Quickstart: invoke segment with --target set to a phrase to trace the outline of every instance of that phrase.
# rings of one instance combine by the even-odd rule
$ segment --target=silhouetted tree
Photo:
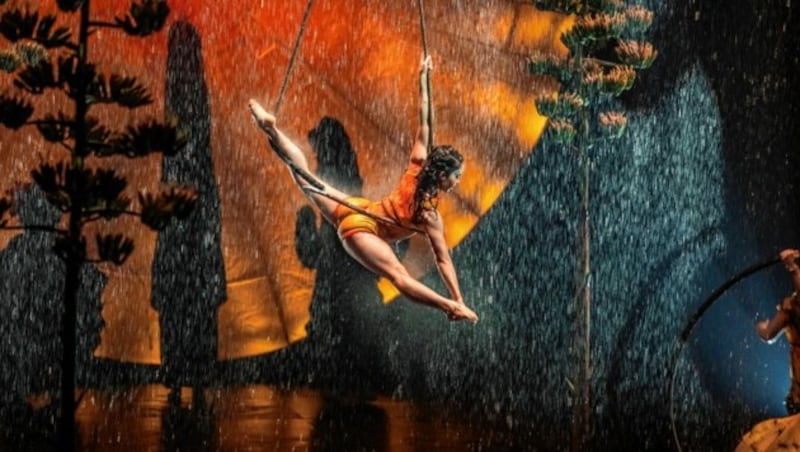
[[[6,387],[9,392],[19,392],[23,397],[32,393],[55,393],[58,387],[58,367],[61,345],[52,338],[58,336],[61,313],[59,300],[63,287],[64,262],[53,252],[55,235],[40,229],[28,229],[13,238],[0,253],[0,296],[3,321],[0,335],[3,339],[5,352],[14,357],[16,373],[6,369],[17,383]],[[84,263],[78,297],[77,316],[77,356],[78,369],[84,369],[100,341],[100,332],[103,326],[101,294],[107,278],[90,263]],[[43,192],[37,185],[27,185],[14,191],[14,212],[22,225],[54,228],[62,213],[46,200]]]
[[[533,74],[553,76],[560,84],[557,92],[537,98],[536,105],[539,112],[550,119],[548,130],[549,137],[573,152],[580,168],[579,256],[575,313],[575,337],[572,349],[577,364],[573,380],[573,450],[585,450],[591,435],[591,305],[592,275],[590,254],[589,191],[592,162],[604,142],[620,138],[627,124],[627,116],[615,107],[613,99],[633,86],[637,70],[649,68],[657,54],[651,43],[643,39],[652,22],[652,12],[641,6],[626,6],[622,0],[533,0],[538,8],[572,15],[573,25],[562,33],[561,40],[568,50],[565,58],[537,54],[531,58],[529,68]]]
[[[66,150],[67,158],[56,163],[42,163],[29,175],[64,217],[65,228],[30,225],[20,226],[25,229],[51,230],[55,235],[53,249],[65,262],[60,335],[62,348],[59,435],[61,448],[73,451],[75,447],[75,379],[77,300],[81,282],[81,269],[85,262],[110,262],[121,266],[133,250],[134,242],[121,234],[97,233],[96,238],[96,255],[89,255],[84,228],[90,222],[115,219],[123,215],[138,215],[144,224],[156,230],[164,228],[173,216],[186,217],[195,203],[194,192],[184,187],[171,187],[156,193],[139,192],[137,211],[127,193],[127,180],[114,169],[94,164],[94,159],[115,156],[138,158],[157,152],[172,155],[185,144],[186,139],[174,119],[144,121],[120,131],[111,129],[91,114],[93,106],[108,104],[134,110],[153,102],[146,88],[133,77],[101,70],[88,59],[91,34],[100,27],[117,29],[133,37],[143,38],[161,29],[170,11],[165,0],[141,0],[133,2],[125,15],[116,17],[112,23],[94,21],[90,13],[91,0],[57,0],[60,15],[46,14],[11,6],[0,15],[0,35],[10,44],[0,52],[0,68],[14,75],[15,94],[0,94],[0,124],[11,129],[34,125],[44,141],[57,144]],[[31,98],[48,94],[53,91],[62,92],[72,109],[63,108],[34,117],[35,110]],[[11,200],[4,199],[0,201],[0,227],[8,227]],[[56,25],[61,19],[73,22],[73,28]]]
[[[161,345],[161,369],[165,385],[171,388],[171,398],[179,397],[180,386],[195,386],[207,384],[213,376],[217,355],[217,309],[227,298],[224,266],[221,245],[220,199],[214,173],[210,141],[211,129],[211,117],[207,87],[205,82],[200,37],[195,28],[187,22],[178,21],[170,28],[166,84],[166,102],[168,110],[173,112],[190,133],[187,145],[175,155],[163,157],[162,180],[190,184],[197,190],[198,205],[186,219],[168,226],[159,233],[153,262],[151,304],[159,313]]]

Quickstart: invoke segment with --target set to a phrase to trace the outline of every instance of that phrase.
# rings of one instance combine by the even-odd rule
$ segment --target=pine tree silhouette
[[[132,2],[128,12],[109,23],[92,20],[90,0],[58,0],[59,15],[45,14],[12,6],[5,9],[0,17],[0,34],[9,45],[0,50],[0,69],[13,74],[16,95],[0,94],[0,124],[13,130],[34,126],[44,142],[60,144],[67,154],[63,160],[53,163],[42,163],[29,175],[62,215],[65,228],[37,228],[54,233],[53,250],[63,260],[64,274],[60,306],[61,374],[59,431],[59,447],[68,451],[75,449],[75,407],[76,349],[83,339],[77,339],[79,294],[82,286],[83,269],[86,262],[109,262],[121,266],[133,251],[134,241],[121,234],[98,233],[95,238],[96,255],[90,256],[83,228],[90,222],[113,220],[123,215],[136,215],[148,227],[158,230],[167,226],[173,217],[185,218],[193,208],[197,196],[186,187],[171,187],[156,193],[138,193],[138,211],[127,192],[127,180],[112,168],[87,164],[87,159],[121,156],[133,159],[157,152],[172,155],[185,144],[186,139],[174,119],[147,120],[120,131],[111,129],[92,114],[93,108],[101,104],[110,104],[125,109],[134,109],[150,104],[152,100],[146,89],[134,77],[115,73],[108,74],[88,59],[92,33],[100,27],[117,29],[132,37],[143,38],[160,30],[170,12],[165,0],[143,0]],[[60,109],[37,114],[31,98],[49,94],[53,91],[60,92],[70,101]],[[0,227],[8,228],[12,202],[8,199],[0,199]],[[60,20],[73,22],[73,27],[57,25]]]

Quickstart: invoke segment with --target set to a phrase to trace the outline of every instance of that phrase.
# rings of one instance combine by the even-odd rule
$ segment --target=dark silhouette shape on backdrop
[[[31,413],[26,401],[27,396],[42,395],[55,402],[59,391],[61,346],[59,330],[62,310],[61,301],[63,286],[64,262],[54,251],[55,237],[54,230],[62,213],[46,200],[44,194],[36,184],[18,188],[14,193],[14,210],[22,226],[28,229],[14,237],[0,254],[0,295],[2,310],[0,317],[0,339],[2,343],[2,399],[0,403],[3,419],[21,421],[20,414]],[[100,331],[103,326],[101,294],[107,278],[92,265],[84,264],[81,269],[81,284],[78,291],[76,368],[78,381],[83,381],[93,353],[100,341]],[[54,404],[41,412],[40,421],[49,422],[47,414],[56,409]]]
[[[631,303],[631,308],[615,340],[605,383],[605,389],[610,414],[604,419],[605,423],[599,435],[602,436],[604,431],[622,431],[629,422],[630,417],[637,414],[626,412],[629,410],[624,393],[625,377],[637,366],[641,365],[640,358],[630,356],[630,350],[634,349],[638,343],[658,342],[661,338],[653,335],[641,335],[648,323],[647,318],[647,304],[653,300],[649,297],[641,296]],[[649,273],[653,277],[641,279],[636,286],[631,286],[631,294],[647,294],[648,285],[660,275],[670,275],[683,263],[682,258],[699,252],[710,243],[714,243],[720,232],[717,227],[710,227],[699,231],[679,247],[675,247],[653,262],[653,266]],[[653,416],[652,420],[639,422],[654,431],[664,424],[662,417]],[[625,447],[633,447],[637,438]],[[663,383],[659,380],[654,380],[655,386]],[[622,447],[621,442],[614,445]],[[656,344],[648,345],[655,348]]]
[[[304,345],[307,354],[305,366],[319,372],[314,382],[325,387],[351,393],[355,390],[368,392],[379,389],[374,384],[385,380],[385,363],[376,362],[375,357],[387,356],[385,352],[380,352],[382,342],[376,331],[385,331],[388,312],[382,305],[376,276],[353,260],[342,247],[335,228],[328,223],[319,219],[311,206],[305,206],[297,211],[295,249],[303,265],[316,271],[307,341]],[[343,125],[336,118],[324,117],[307,135],[317,160],[317,173],[321,179],[357,196],[361,194],[363,180],[359,172],[355,151]]]
[[[353,451],[372,451],[381,452],[389,449],[388,415],[382,408],[368,403],[355,403],[351,404],[343,403],[333,400],[326,400],[314,421],[309,450],[315,452],[330,452],[346,450]]]
[[[185,221],[167,226],[158,236],[152,271],[152,305],[159,313],[161,344],[161,367],[163,383],[171,389],[170,397],[173,402],[179,399],[181,386],[197,387],[207,385],[214,376],[217,357],[217,309],[227,298],[221,244],[220,200],[214,174],[210,143],[210,110],[202,60],[200,38],[196,30],[191,24],[179,21],[172,25],[169,34],[169,50],[167,62],[166,97],[167,110],[175,114],[182,125],[187,128],[190,135],[187,145],[173,157],[164,157],[162,178],[163,182],[191,184],[197,189],[198,201],[196,207]]]
[[[218,448],[214,425],[214,415],[212,407],[205,400],[200,391],[195,391],[192,402],[186,406],[171,403],[166,405],[162,411],[161,450],[167,452],[192,451],[197,452],[216,451]]]

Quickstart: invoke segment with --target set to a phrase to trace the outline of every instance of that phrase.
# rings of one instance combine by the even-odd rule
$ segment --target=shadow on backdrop
[[[217,365],[217,310],[226,300],[226,286],[221,244],[220,200],[215,179],[210,142],[210,110],[203,66],[200,36],[190,23],[179,21],[170,28],[166,86],[166,109],[176,115],[180,123],[189,133],[189,142],[176,156],[163,158],[162,179],[164,183],[188,184],[194,186],[198,194],[196,207],[187,219],[172,223],[159,233],[152,268],[152,305],[159,313],[161,345],[161,380],[172,391],[170,395],[173,400],[180,395],[180,386],[190,386],[198,389],[214,381]]]
[[[0,417],[5,420],[2,434],[10,440],[19,435],[50,437],[54,432],[61,374],[60,323],[65,269],[63,261],[54,253],[55,235],[52,231],[61,217],[61,212],[47,201],[37,185],[31,184],[17,189],[14,194],[14,209],[21,226],[30,228],[13,238],[0,253],[0,296],[2,311],[0,318],[0,332],[2,368],[2,390],[0,394]],[[87,381],[87,373],[93,360],[93,353],[100,341],[100,331],[103,326],[101,295],[107,278],[91,264],[84,264],[81,269],[81,283],[77,296],[76,380],[80,383]]]
[[[336,401],[328,400],[323,405],[319,413],[315,419],[310,440],[310,451],[317,452],[356,451],[370,451],[381,452],[389,450],[388,417],[385,411],[379,407],[366,403],[343,403]]]
[[[381,296],[377,289],[377,277],[350,257],[344,249],[333,226],[320,218],[310,205],[298,209],[295,226],[295,250],[302,264],[316,271],[307,340],[292,347],[297,349],[286,354],[299,355],[300,359],[287,359],[286,366],[292,361],[299,363],[298,376],[313,386],[338,393],[367,395],[372,391],[385,390],[388,377],[386,363],[379,358],[385,355],[386,342],[379,333],[387,330],[388,312],[381,302]],[[361,195],[363,181],[359,171],[355,151],[343,125],[336,118],[324,117],[307,135],[317,161],[317,174],[323,180],[353,196]]]
[[[186,406],[170,395],[170,402],[165,405],[161,413],[162,420],[161,435],[161,451],[168,452],[190,451],[197,452],[209,452],[218,450],[215,434],[213,409],[206,400],[201,390],[195,388],[192,392],[192,402]]]

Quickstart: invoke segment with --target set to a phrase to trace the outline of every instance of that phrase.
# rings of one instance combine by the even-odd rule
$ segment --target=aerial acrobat
[[[465,304],[460,289],[455,268],[445,240],[443,221],[437,209],[437,203],[441,193],[450,191],[458,184],[464,168],[463,156],[450,145],[430,146],[430,85],[431,57],[424,55],[420,69],[420,123],[407,167],[398,184],[389,195],[378,201],[350,196],[324,182],[311,172],[302,150],[277,128],[275,116],[269,113],[255,100],[249,100],[249,109],[256,123],[267,135],[272,148],[285,162],[295,183],[318,209],[326,220],[336,227],[341,243],[350,256],[371,271],[390,280],[404,296],[415,302],[436,308],[444,312],[451,321],[468,320],[474,323],[478,321],[478,315]],[[441,295],[412,277],[394,253],[391,243],[408,237],[418,232],[426,236],[432,248],[440,275],[450,294],[450,298]]]

